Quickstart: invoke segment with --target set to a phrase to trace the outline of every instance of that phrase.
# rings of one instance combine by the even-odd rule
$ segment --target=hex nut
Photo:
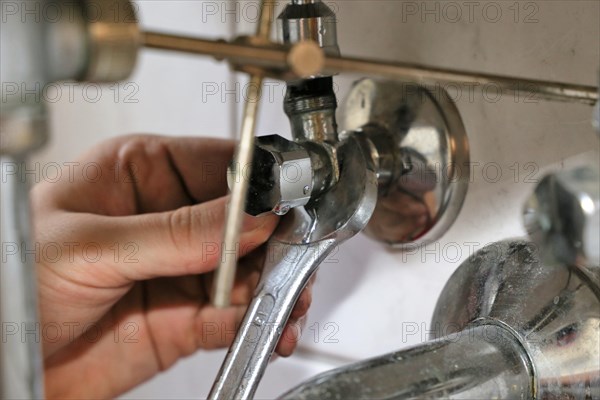
[[[246,213],[256,216],[268,212],[272,212],[279,215],[284,215],[292,208],[306,205],[311,197],[313,186],[313,175],[311,158],[307,150],[299,144],[277,135],[256,137],[254,158],[249,173],[249,187],[246,205]]]

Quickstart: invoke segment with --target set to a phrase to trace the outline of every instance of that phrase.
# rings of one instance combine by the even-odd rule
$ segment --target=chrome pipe
[[[31,239],[31,226],[28,197],[29,187],[22,171],[26,165],[25,160],[18,158],[7,158],[2,162],[3,176],[0,207],[3,224],[2,241],[2,268],[0,272],[0,319],[2,323],[2,340],[0,344],[0,386],[2,399],[26,398],[31,399],[42,399],[44,395],[43,362],[41,348],[41,332],[38,317],[37,288],[35,268],[35,254],[28,254],[35,249]]]
[[[505,328],[495,325],[484,325],[472,327],[460,332],[404,350],[392,353],[318,375],[283,395],[281,399],[299,400],[344,398],[363,399],[434,399],[532,399],[534,396],[531,366],[524,350],[513,335]]]
[[[418,346],[340,368],[317,376],[286,393],[284,399],[331,399],[335,398],[376,399],[440,398],[448,399],[600,399],[600,293],[598,282],[577,266],[545,260],[535,244],[519,240],[507,240],[488,245],[463,262],[447,283],[440,296],[430,325],[412,332],[417,335],[427,329],[434,340]]]
[[[29,189],[23,170],[28,155],[45,144],[48,134],[45,109],[41,92],[47,83],[67,79],[82,79],[98,82],[111,82],[126,78],[133,69],[138,51],[138,27],[132,4],[127,0],[85,0],[74,2],[57,0],[54,5],[61,8],[62,14],[71,16],[51,23],[44,18],[29,18],[23,21],[19,9],[25,3],[2,2],[0,74],[3,100],[0,104],[0,156],[7,156],[2,165],[1,217],[2,223],[2,268],[0,272],[0,321],[2,325],[2,341],[0,345],[0,391],[2,399],[27,398],[43,399],[44,395],[43,360],[41,348],[41,333],[38,318],[37,292],[35,270],[35,248],[30,240]],[[31,0],[31,9],[41,10],[47,0]],[[114,18],[114,9],[123,11],[118,18]],[[94,6],[93,19],[87,11]],[[30,95],[33,87],[36,95]]]

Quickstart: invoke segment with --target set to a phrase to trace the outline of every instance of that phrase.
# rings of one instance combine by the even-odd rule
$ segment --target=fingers
[[[235,145],[233,141],[226,140],[199,138],[162,138],[170,152],[173,165],[179,174],[191,196],[199,203],[226,195],[227,191],[227,168],[233,158]]]
[[[114,216],[167,211],[186,205],[198,203],[227,195],[227,168],[233,156],[235,145],[233,141],[202,138],[182,138],[145,135],[130,135],[107,141],[96,146],[61,172],[61,182],[43,185],[46,198],[43,203],[47,203],[50,195],[54,207],[64,210]]]
[[[102,256],[101,263],[113,268],[94,268],[95,285],[104,286],[101,279],[96,279],[98,275],[111,276],[113,286],[164,276],[178,276],[204,273],[215,269],[221,256],[222,240],[225,217],[226,197],[169,212],[121,217],[106,217],[87,214],[65,213],[56,216],[60,222],[54,222],[52,228],[62,230],[61,234],[54,233],[54,238],[61,237],[64,242],[72,241],[85,244],[94,243],[95,253]],[[272,214],[259,217],[245,216],[238,245],[233,249],[227,249],[225,257],[235,257],[237,251],[241,257],[267,241],[276,226],[278,218]],[[80,263],[85,265],[86,254],[79,254]],[[86,245],[81,245],[74,249],[80,252],[86,250]]]
[[[306,318],[304,317],[297,320],[290,320],[284,329],[282,336],[276,348],[275,353],[283,357],[288,357],[292,355],[296,348],[301,338],[302,333],[305,327],[306,322]]]
[[[229,140],[195,137],[172,137],[148,135],[133,135],[119,138],[114,142],[109,141],[105,145],[107,149],[107,158],[113,162],[117,159],[119,166],[128,166],[133,174],[132,179],[146,187],[150,185],[160,188],[154,175],[147,172],[157,168],[173,172],[195,202],[201,202],[225,196],[227,192],[227,168],[233,157],[236,142]],[[82,158],[88,160],[95,155],[89,154]]]
[[[132,268],[129,272],[134,273],[130,277],[137,280],[163,276],[187,275],[207,272],[215,269],[221,256],[223,231],[225,223],[225,215],[226,197],[198,205],[182,208],[175,211],[157,214],[127,217],[122,230],[123,240],[133,240],[139,243],[142,268]],[[278,219],[271,215],[257,217],[245,216],[238,245],[233,249],[226,249],[225,257],[236,257],[236,252],[243,256],[264,243],[274,230]]]

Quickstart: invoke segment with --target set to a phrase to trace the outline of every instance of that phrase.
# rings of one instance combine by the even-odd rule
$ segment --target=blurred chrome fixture
[[[543,263],[534,244],[520,241],[506,241],[487,246],[464,262],[449,280],[438,300],[430,329],[434,331],[432,340],[421,345],[354,364],[321,374],[282,395],[282,399],[404,399],[417,398],[484,399],[600,399],[600,287],[579,269],[563,263]]]
[[[523,213],[525,226],[532,240],[539,245],[545,259],[581,266],[586,270],[593,268],[600,269],[600,166],[596,164],[565,171],[550,173],[540,182],[526,204]],[[600,135],[600,104],[596,104],[592,124],[596,131]]]
[[[590,267],[600,264],[600,177],[598,166],[593,167],[584,167],[550,174],[542,180],[529,200],[525,208],[525,222],[529,235],[540,247],[545,257],[560,262]]]
[[[2,199],[2,220],[7,232],[2,242],[16,244],[18,254],[3,265],[0,282],[0,318],[3,330],[3,339],[0,345],[0,398],[43,398],[43,363],[39,341],[40,329],[38,318],[37,293],[33,258],[26,255],[26,249],[35,248],[31,245],[27,175],[23,172],[29,154],[42,146],[47,139],[46,111],[42,99],[43,87],[53,81],[76,79],[100,82],[111,82],[126,78],[134,68],[140,36],[133,7],[128,0],[82,0],[78,1],[56,0],[33,0],[25,2],[2,1],[0,5],[2,11],[0,57],[0,78],[2,83],[0,109],[0,154],[14,170],[4,175],[9,182],[3,182]],[[58,17],[52,20],[42,10],[54,10]],[[16,331],[5,335],[5,326],[15,327]]]
[[[278,31],[280,42],[287,44],[298,43],[302,41],[311,40],[317,43],[327,55],[340,56],[340,51],[337,39],[337,23],[335,13],[324,3],[320,0],[292,0],[292,3],[288,4],[279,16],[277,20],[278,26]]]
[[[1,155],[23,154],[41,147],[46,141],[45,109],[41,96],[44,86],[51,82],[74,79],[97,82],[113,82],[127,78],[134,68],[141,37],[133,7],[128,0],[82,0],[78,1],[58,0],[36,0],[25,2],[11,2],[2,0],[2,24],[0,70],[2,93],[0,124]],[[52,20],[41,11],[49,8],[56,10],[58,17]]]

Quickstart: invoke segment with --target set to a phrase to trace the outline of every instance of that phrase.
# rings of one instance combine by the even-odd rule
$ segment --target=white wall
[[[289,359],[276,361],[267,372],[256,397],[271,398],[316,373],[355,360],[399,349],[423,341],[439,293],[450,275],[469,254],[469,249],[477,249],[492,241],[523,234],[520,217],[523,202],[544,172],[583,162],[598,162],[598,141],[589,123],[592,108],[586,106],[543,102],[527,103],[507,96],[497,100],[491,91],[486,98],[477,92],[472,100],[465,91],[457,102],[471,142],[471,159],[477,165],[465,204],[454,226],[440,241],[413,255],[392,252],[362,235],[354,239],[321,268],[315,288],[314,302],[298,353]],[[596,84],[600,55],[599,1],[475,2],[420,2],[393,0],[346,0],[328,2],[338,14],[340,46],[344,54],[374,57],[462,69],[592,85]],[[65,98],[50,107],[53,118],[53,142],[38,159],[42,161],[70,160],[85,148],[105,138],[128,132],[147,132],[164,134],[232,137],[236,134],[242,97],[224,93],[239,80],[243,91],[245,78],[230,73],[226,65],[204,58],[144,51],[130,85],[115,103],[113,90],[103,88],[103,99],[91,105],[76,91],[76,101],[71,103]],[[137,1],[144,28],[216,37],[230,37],[234,32],[249,33],[253,28],[257,3],[252,1],[154,1]],[[205,398],[225,352],[201,352],[124,397],[131,398]],[[288,134],[288,125],[282,110],[283,84],[272,82],[271,95],[264,100],[258,134]],[[353,78],[338,76],[339,95],[342,99]],[[123,95],[137,88],[136,103],[126,103]],[[502,176],[494,176],[499,165]],[[417,326],[418,332],[409,334]]]

